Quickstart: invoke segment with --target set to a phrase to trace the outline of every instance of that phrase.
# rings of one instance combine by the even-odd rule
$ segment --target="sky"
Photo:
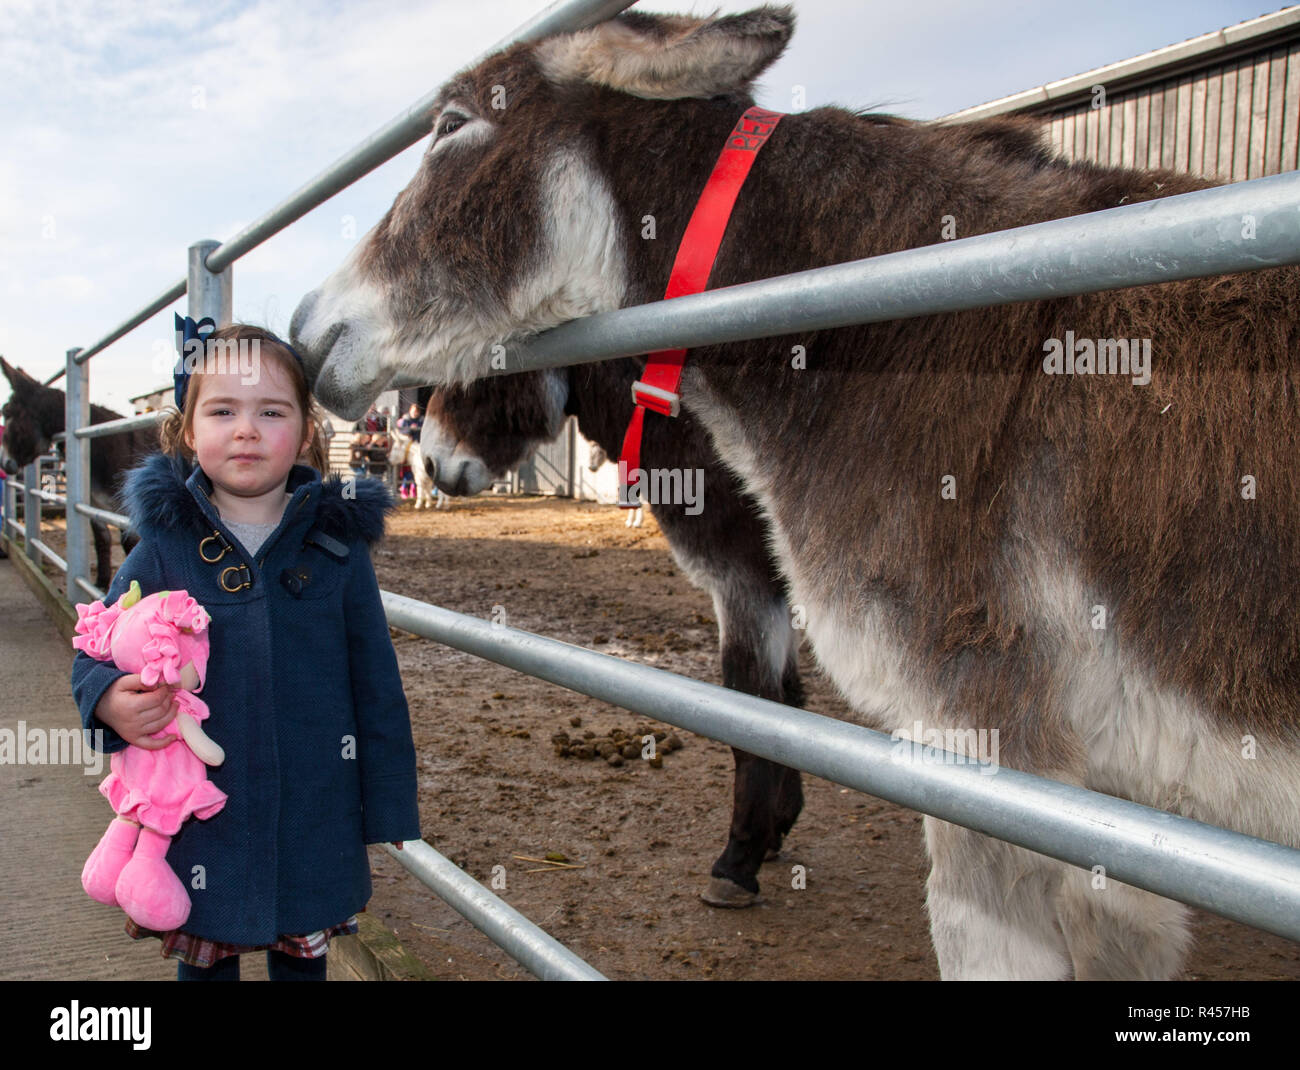
[[[90,346],[185,275],[187,246],[198,240],[230,238],[542,8],[543,0],[138,0],[5,0],[0,6],[0,354],[43,381],[64,366],[66,349]],[[761,105],[789,112],[801,86],[804,108],[839,103],[927,120],[1281,9],[1267,0],[976,0],[890,0],[794,0],[799,23],[788,51],[761,79],[756,96]],[[330,273],[414,175],[424,141],[367,175],[234,264],[233,317],[285,334],[297,301]],[[129,414],[129,398],[168,384],[171,375],[158,373],[159,355],[172,353],[171,308],[91,359],[91,400]],[[638,9],[698,14],[745,11],[758,3],[651,0]]]

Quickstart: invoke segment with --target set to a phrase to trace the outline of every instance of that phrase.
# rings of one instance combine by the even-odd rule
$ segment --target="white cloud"
[[[36,290],[37,297],[63,301],[83,301],[92,297],[99,291],[99,284],[93,279],[83,274],[62,274],[47,276],[39,280]]]

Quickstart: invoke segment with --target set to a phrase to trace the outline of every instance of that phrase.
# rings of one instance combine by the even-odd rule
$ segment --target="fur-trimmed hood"
[[[145,537],[190,528],[210,529],[211,525],[198,498],[211,495],[212,485],[205,472],[182,457],[159,452],[152,454],[126,474],[121,497],[133,531]],[[323,480],[312,467],[294,464],[286,488],[295,498],[305,496],[316,498],[317,525],[327,534],[347,542],[358,538],[373,544],[385,535],[386,515],[399,507],[386,485],[378,479],[349,477],[345,480],[334,474]]]

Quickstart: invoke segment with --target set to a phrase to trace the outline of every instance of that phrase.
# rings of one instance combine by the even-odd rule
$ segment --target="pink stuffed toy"
[[[176,930],[187,919],[192,905],[186,889],[164,859],[172,837],[191,814],[205,820],[221,810],[228,797],[208,780],[205,765],[220,766],[225,754],[198,726],[209,714],[206,704],[191,692],[202,689],[208,658],[208,613],[184,591],[164,591],[142,598],[139,583],[135,580],[114,606],[78,604],[75,647],[100,660],[109,660],[128,673],[137,673],[146,688],[162,680],[182,688],[173,694],[179,710],[175,718],[151,738],[178,737],[166,747],[154,750],[132,746],[111,755],[110,772],[98,788],[118,813],[83,867],[82,886],[95,901],[120,906],[139,926],[158,931]]]

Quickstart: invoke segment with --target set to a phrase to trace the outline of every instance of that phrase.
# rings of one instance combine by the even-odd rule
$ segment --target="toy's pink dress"
[[[152,686],[161,679],[181,688],[181,668],[193,661],[201,678],[205,675],[207,655],[206,612],[185,591],[172,591],[147,608],[77,604],[79,619],[73,645],[99,660],[112,660],[117,667],[139,675],[144,686]],[[174,835],[191,814],[203,820],[222,810],[228,796],[207,779],[207,768],[181,737],[175,718],[151,738],[176,737],[169,746],[154,750],[131,746],[110,756],[110,774],[98,786],[117,814],[167,836]],[[210,715],[205,703],[187,690],[173,693],[178,707],[200,723]]]

